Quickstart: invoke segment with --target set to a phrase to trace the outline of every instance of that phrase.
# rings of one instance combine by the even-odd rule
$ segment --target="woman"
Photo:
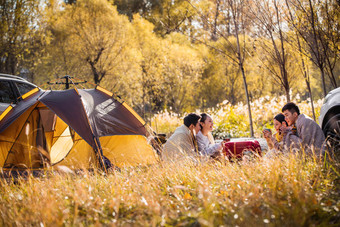
[[[201,154],[205,156],[211,157],[215,157],[219,155],[223,148],[222,143],[215,144],[215,142],[211,132],[213,129],[213,121],[211,117],[205,113],[202,113],[201,116],[200,123],[201,129],[196,136],[197,140],[198,149]]]
[[[280,129],[282,126],[287,127],[288,124],[287,123],[285,120],[285,116],[281,113],[275,116],[273,121],[276,132],[272,136],[273,137],[280,143],[282,141],[283,137],[283,136]],[[271,134],[270,130],[266,129],[264,131],[263,129],[264,138],[266,139],[269,149],[273,149],[274,147],[274,145],[272,141],[271,142]]]

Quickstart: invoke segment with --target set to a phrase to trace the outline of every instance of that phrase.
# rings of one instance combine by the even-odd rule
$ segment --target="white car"
[[[331,145],[334,150],[340,152],[340,87],[338,87],[328,93],[324,100],[324,103],[320,111],[319,123],[327,139],[329,145]]]
[[[37,86],[20,77],[6,74],[0,74],[0,115],[10,104],[15,105],[19,100],[18,98],[29,91],[37,87]]]

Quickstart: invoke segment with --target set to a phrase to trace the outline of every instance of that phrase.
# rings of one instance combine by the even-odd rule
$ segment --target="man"
[[[200,122],[199,124],[200,117],[199,115],[192,113],[184,117],[184,124],[177,128],[171,137],[167,141],[164,145],[163,151],[161,156],[164,161],[176,161],[188,159],[196,162],[198,155],[198,151],[196,139],[196,135],[200,129]]]
[[[285,105],[282,109],[285,119],[288,124],[288,127],[282,126],[281,128],[281,132],[283,135],[283,144],[280,144],[272,138],[272,142],[273,142],[276,148],[283,149],[291,149],[298,152],[303,150],[307,153],[311,153],[314,151],[318,153],[322,151],[325,138],[323,132],[317,123],[307,116],[303,114],[300,114],[300,111],[298,107],[295,103],[290,102]]]

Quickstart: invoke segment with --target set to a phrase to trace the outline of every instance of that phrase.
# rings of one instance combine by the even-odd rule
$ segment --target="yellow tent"
[[[51,90],[47,91],[42,91],[37,88],[22,96],[22,100],[14,107],[10,106],[0,115],[0,167],[7,169],[38,169],[48,166],[62,165],[77,169],[82,168],[86,169],[99,167],[106,168],[111,164],[118,167],[155,164],[159,159],[147,141],[147,132],[144,121],[124,102],[120,102],[114,98],[113,94],[98,86],[94,89],[76,89],[60,91]]]

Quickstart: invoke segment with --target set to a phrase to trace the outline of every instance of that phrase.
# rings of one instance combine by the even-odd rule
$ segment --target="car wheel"
[[[338,160],[340,160],[340,114],[337,114],[329,119],[325,125],[323,131],[326,137],[326,139],[327,145],[331,155],[334,156]]]

